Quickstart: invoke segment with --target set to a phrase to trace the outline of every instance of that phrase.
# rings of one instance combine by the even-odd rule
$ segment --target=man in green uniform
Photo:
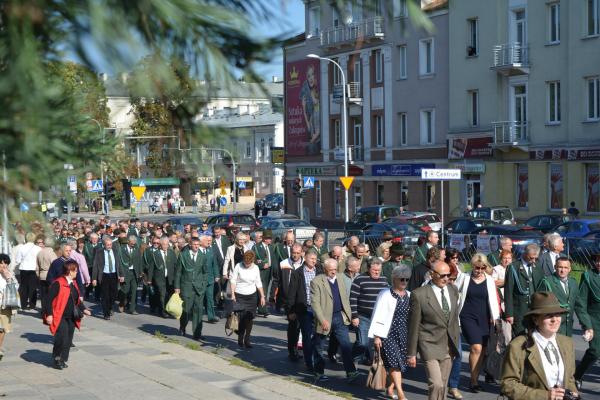
[[[324,244],[325,242],[325,237],[323,233],[321,232],[315,232],[312,237],[313,243],[313,247],[312,247],[317,254],[318,256],[318,261],[320,261],[324,255],[325,255],[329,252]]]
[[[501,264],[501,252],[504,250],[510,251],[512,254],[513,250],[513,245],[512,240],[508,237],[503,237],[499,239],[500,247],[497,251],[493,251],[487,256],[490,264],[493,267]],[[516,258],[513,252],[513,259]]]
[[[151,252],[151,262],[148,267],[147,277],[147,281],[151,282],[156,298],[157,312],[164,318],[168,318],[168,314],[166,313],[164,308],[173,291],[174,273],[177,262],[177,256],[169,244],[169,240],[166,236],[160,239],[160,248]]]
[[[272,275],[273,261],[274,257],[272,245],[272,231],[267,229],[263,233],[262,242],[254,245],[252,250],[256,253],[256,260],[255,262],[259,269],[263,289],[265,293],[269,293],[268,290]],[[269,313],[266,305],[258,308],[258,314],[266,318]]]
[[[426,235],[426,243],[416,249],[415,252],[412,265],[415,266],[425,263],[427,259],[427,253],[429,249],[433,247],[437,247],[439,242],[439,234],[435,231],[428,231]]]
[[[589,341],[589,347],[581,361],[577,367],[574,376],[576,382],[577,388],[581,389],[583,377],[587,369],[594,364],[600,355],[600,251],[596,250],[596,254],[592,254],[593,260],[593,264],[592,269],[585,272],[582,276],[579,289],[579,294],[575,306],[575,310],[584,332],[584,339]]]
[[[402,265],[404,265],[403,259],[405,254],[404,247],[399,243],[393,243],[390,249],[390,260],[383,263],[382,270],[382,276],[386,277],[387,281],[390,286],[392,285],[392,272],[395,267]]]
[[[145,290],[142,291],[142,302],[145,303],[145,294],[147,294],[149,298],[150,312],[152,313],[157,312],[158,308],[158,298],[155,292],[151,282],[148,278],[149,274],[149,270],[154,261],[154,254],[160,246],[160,238],[152,236],[150,240],[151,245],[144,250],[142,257],[142,263],[143,273],[145,276],[145,282],[144,284]]]
[[[543,272],[536,264],[540,250],[538,245],[529,243],[526,247],[521,259],[516,261],[509,265],[506,271],[505,284],[505,309],[506,321],[512,325],[513,337],[526,333],[523,323],[523,317],[529,310],[529,305],[531,296],[539,286],[544,276]]]
[[[126,244],[120,243],[117,253],[120,258],[124,274],[124,281],[121,285],[119,295],[119,311],[122,312],[127,308],[128,312],[132,314],[138,314],[136,310],[138,280],[142,275],[142,260],[140,251],[137,242],[137,237],[134,235],[130,235]]]
[[[571,270],[571,264],[568,257],[562,256],[556,259],[555,266],[555,273],[550,276],[544,277],[536,291],[549,291],[554,293],[560,304],[568,312],[563,314],[560,328],[558,333],[571,337],[573,329],[574,306],[578,296],[578,286],[575,279],[568,277]]]
[[[99,237],[97,233],[90,233],[89,237],[84,246],[83,253],[85,259],[89,269],[90,276],[93,276],[93,262],[96,250],[102,246],[99,241]],[[96,301],[100,301],[100,289],[98,285],[94,290],[93,285],[89,285],[86,289],[86,297],[90,298],[89,297],[92,291],[94,291]]]
[[[193,237],[189,247],[180,253],[175,271],[174,292],[180,294],[183,300],[183,313],[180,319],[180,335],[184,336],[186,332],[186,327],[189,321],[192,320],[192,335],[195,340],[200,340],[202,331],[202,320],[204,304],[204,298],[206,294],[206,288],[209,281],[214,281],[213,269],[214,257],[206,254],[206,248],[200,249],[201,238]]]
[[[208,265],[212,268],[211,273],[213,279],[208,281],[206,290],[205,303],[206,311],[209,324],[210,323],[217,323],[220,319],[216,316],[214,293],[217,282],[220,278],[220,268],[215,254],[212,248],[212,236],[205,234],[201,236],[201,249],[209,259]]]

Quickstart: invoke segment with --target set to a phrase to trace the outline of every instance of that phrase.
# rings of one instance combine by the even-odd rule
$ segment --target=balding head
[[[450,268],[448,264],[444,261],[438,260],[433,263],[431,272],[432,282],[437,286],[442,288],[448,285],[450,273]]]

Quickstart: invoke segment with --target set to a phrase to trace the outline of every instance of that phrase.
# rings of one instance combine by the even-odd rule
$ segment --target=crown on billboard
[[[299,74],[295,66],[294,66],[290,72],[290,78],[293,80],[297,79]]]

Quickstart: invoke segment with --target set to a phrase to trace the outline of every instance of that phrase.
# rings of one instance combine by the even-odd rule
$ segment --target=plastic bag
[[[183,312],[183,301],[178,293],[174,293],[170,298],[166,305],[165,310],[171,315],[177,319],[181,319],[180,318]]]

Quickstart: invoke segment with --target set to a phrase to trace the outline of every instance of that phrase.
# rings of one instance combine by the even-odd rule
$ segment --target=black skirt
[[[234,311],[238,311],[243,314],[250,313],[254,319],[255,315],[256,317],[256,312],[258,304],[258,299],[257,292],[247,295],[236,293],[236,303],[234,306]]]

